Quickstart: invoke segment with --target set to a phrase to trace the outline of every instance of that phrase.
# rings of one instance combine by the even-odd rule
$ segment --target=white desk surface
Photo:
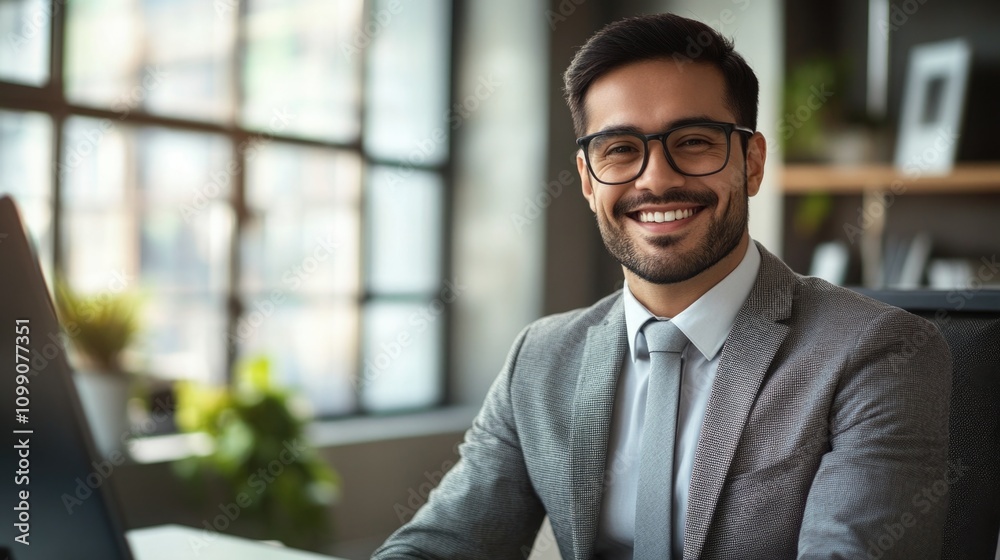
[[[262,542],[249,540],[220,533],[210,533],[204,530],[178,525],[163,525],[127,531],[126,537],[136,560],[319,560],[339,560],[332,557],[283,547]]]

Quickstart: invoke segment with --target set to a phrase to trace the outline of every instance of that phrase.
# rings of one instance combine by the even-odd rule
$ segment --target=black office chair
[[[942,553],[943,560],[996,559],[1000,529],[1000,290],[956,291],[893,291],[857,290],[866,295],[909,311],[935,323],[946,339],[953,356],[953,391],[951,401],[949,459],[959,461],[970,469],[951,486]]]

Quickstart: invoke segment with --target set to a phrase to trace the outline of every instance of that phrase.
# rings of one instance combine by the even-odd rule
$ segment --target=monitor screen
[[[93,448],[65,357],[61,333],[42,273],[11,198],[3,196],[0,200],[0,380],[0,395],[6,431],[4,447],[0,554],[6,553],[13,560],[93,559],[114,560],[130,558],[109,492],[116,465],[107,459],[95,459],[88,450]]]

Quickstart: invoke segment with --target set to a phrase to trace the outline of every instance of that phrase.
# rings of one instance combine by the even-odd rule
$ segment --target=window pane
[[[397,0],[377,0],[371,4],[373,22],[364,29],[371,30],[366,90],[367,103],[365,147],[377,158],[400,160],[413,164],[440,163],[446,159],[448,136],[448,89],[450,33],[450,2],[401,2]]]
[[[65,148],[60,166],[64,182],[64,246],[68,280],[78,290],[92,292],[139,290],[145,297],[141,343],[151,372],[170,377],[221,381],[225,373],[225,291],[228,281],[228,254],[234,220],[226,193],[213,197],[204,194],[214,192],[211,181],[228,168],[231,144],[221,136],[153,128],[133,128],[107,119],[71,118],[65,126]]]
[[[235,17],[227,13],[224,3],[199,0],[150,1],[130,0],[93,0],[89,2],[72,2],[67,5],[65,64],[65,81],[67,96],[75,102],[109,108],[124,115],[135,109],[174,116],[226,120],[232,117],[233,90],[229,64],[235,45]]]
[[[138,272],[138,263],[130,258],[131,239],[135,239],[136,216],[129,212],[126,194],[126,150],[130,130],[110,120],[74,117],[67,120],[64,129],[63,151],[59,165],[63,188],[62,234],[65,271],[74,289],[86,292],[99,292],[107,289],[115,274],[134,279]]]
[[[290,292],[301,291],[311,294],[351,296],[358,293],[360,273],[360,158],[354,153],[276,143],[261,147],[247,163],[247,203],[253,217],[246,230],[243,246],[243,289],[251,293],[277,288]]]
[[[442,258],[443,198],[441,179],[437,174],[402,168],[374,167],[370,175],[369,196],[367,200],[367,216],[369,279],[369,289],[376,293],[428,293],[436,290],[440,282]]]
[[[2,0],[0,4],[0,44],[0,80],[35,86],[44,86],[49,80],[49,57],[51,4],[50,0]]]
[[[138,198],[142,218],[140,232],[141,271],[144,283],[161,294],[223,292],[227,289],[229,256],[234,220],[229,201],[230,176],[229,171],[230,141],[220,136],[160,129],[145,128],[138,131],[136,146],[137,160]]]
[[[242,290],[245,312],[238,323],[236,333],[241,355],[267,354],[275,362],[276,376],[308,397],[315,412],[321,415],[347,414],[357,409],[353,384],[358,354],[358,298],[360,271],[360,201],[361,159],[356,153],[273,143],[247,153],[246,201],[252,215],[243,238],[243,263]]]
[[[139,342],[148,364],[146,372],[172,379],[187,379],[219,384],[225,382],[226,321],[224,311],[224,297],[220,294],[204,293],[200,295],[172,297],[160,297],[155,294],[144,293],[143,321]]]
[[[53,240],[53,205],[51,171],[52,143],[52,125],[49,116],[43,114],[0,111],[0,194],[11,194],[18,204],[27,228],[39,253],[41,264],[47,279],[51,280]]]
[[[274,366],[275,380],[295,389],[309,400],[316,415],[336,415],[354,412],[356,408],[353,380],[356,369],[358,341],[358,317],[356,303],[352,300],[337,300],[330,298],[307,299],[278,290],[260,294],[246,301],[246,311],[237,326],[235,343],[241,345],[241,356],[269,356]]]
[[[360,65],[361,57],[353,54],[350,46],[361,25],[362,0],[250,0],[247,5],[246,33],[247,45],[244,61],[245,101],[242,115],[245,125],[258,129],[343,142],[354,141],[359,135]]]
[[[360,382],[362,406],[369,411],[378,412],[430,406],[438,403],[442,397],[442,365],[441,348],[443,303],[438,298],[430,302],[413,303],[373,302],[365,307],[365,325],[364,358]]]

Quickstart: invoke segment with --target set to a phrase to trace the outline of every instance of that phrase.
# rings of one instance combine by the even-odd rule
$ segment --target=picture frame
[[[947,175],[953,167],[958,149],[972,57],[971,47],[963,38],[915,46],[911,51],[903,95],[895,162],[895,166],[906,175]]]

